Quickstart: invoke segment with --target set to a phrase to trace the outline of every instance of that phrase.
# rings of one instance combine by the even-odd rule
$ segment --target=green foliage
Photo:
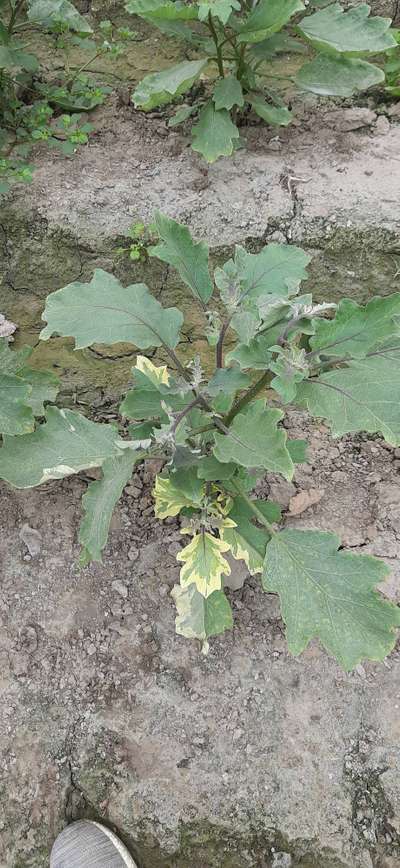
[[[183,315],[175,308],[164,309],[142,283],[124,288],[115,277],[98,269],[89,283],[76,282],[51,294],[46,301],[42,341],[54,334],[73,337],[78,347],[123,341],[142,349],[158,348],[165,365],[138,354],[133,371],[133,385],[122,402],[120,426],[94,423],[76,412],[42,405],[55,400],[57,384],[49,375],[31,371],[27,366],[29,350],[12,351],[7,341],[16,327],[1,316],[0,373],[2,444],[0,451],[0,477],[19,488],[30,487],[93,467],[102,468],[102,478],[90,483],[83,499],[83,518],[79,534],[82,564],[101,559],[115,505],[137,464],[147,458],[159,458],[162,467],[154,484],[155,517],[162,519],[180,518],[181,532],[190,538],[178,554],[181,584],[172,591],[177,606],[176,633],[202,642],[206,653],[209,638],[232,627],[232,612],[223,586],[234,559],[242,560],[267,593],[279,594],[290,652],[297,655],[316,637],[346,670],[365,658],[382,661],[394,646],[400,611],[375,590],[388,574],[387,566],[374,558],[337,550],[341,544],[334,534],[311,530],[276,529],[282,518],[277,505],[251,492],[267,470],[291,480],[295,464],[306,460],[306,441],[288,439],[281,407],[289,402],[327,420],[335,436],[358,430],[382,435],[390,445],[400,446],[400,294],[371,300],[364,308],[346,299],[337,305],[313,305],[310,294],[299,294],[309,257],[297,247],[273,244],[252,255],[239,246],[231,259],[210,276],[207,245],[194,241],[187,228],[158,213],[154,223],[160,239],[150,252],[175,268],[200,307],[205,330],[214,328],[215,366],[206,373],[197,357],[184,365],[178,352]],[[136,225],[140,238],[144,227]]]
[[[324,3],[322,8],[310,14],[302,0],[258,0],[254,3],[240,3],[236,0],[195,0],[191,5],[169,0],[127,0],[126,9],[159,28],[162,32],[183,40],[202,55],[196,60],[186,61],[166,70],[148,75],[137,86],[131,98],[135,106],[145,111],[173,104],[176,110],[168,122],[171,127],[193,118],[192,147],[210,163],[222,156],[229,156],[240,145],[239,126],[250,110],[272,126],[286,126],[292,121],[292,114],[279,93],[274,89],[275,79],[286,79],[296,84],[300,90],[318,94],[345,97],[383,83],[385,75],[380,67],[363,58],[387,52],[391,55],[396,45],[397,31],[390,31],[390,19],[370,15],[370,7],[363,3],[346,11],[339,3]],[[295,76],[276,75],[270,68],[269,63],[281,52],[311,54]],[[398,87],[398,54],[387,65],[388,75],[395,76],[394,87]],[[185,94],[185,104],[180,104]]]
[[[398,47],[392,49],[386,53],[387,60],[384,66],[384,70],[387,84],[386,89],[390,96],[400,97],[400,30],[398,29],[392,31]]]
[[[100,33],[95,36],[86,16],[81,15],[70,0],[24,0],[17,2],[11,0],[10,4],[0,4],[0,194],[7,192],[12,184],[18,182],[29,183],[32,179],[33,167],[27,160],[34,145],[39,142],[58,149],[67,156],[73,155],[80,146],[86,144],[92,128],[83,115],[103,102],[111,88],[97,85],[90,77],[90,65],[103,54],[116,57],[123,52],[126,42],[136,36],[126,28],[116,28],[109,22],[100,22]],[[53,79],[49,78],[46,68],[41,66],[37,57],[25,50],[25,33],[39,28],[47,32],[54,41],[55,48],[63,52],[65,68]],[[81,68],[75,69],[70,64],[71,49],[77,46],[87,51],[88,58]]]

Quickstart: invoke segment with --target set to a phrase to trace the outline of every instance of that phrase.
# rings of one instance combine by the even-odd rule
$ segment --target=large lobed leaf
[[[343,357],[364,358],[368,352],[393,338],[400,345],[400,327],[396,320],[396,316],[400,316],[400,293],[386,297],[375,297],[363,307],[348,299],[341,300],[333,320],[314,319],[315,333],[310,339],[310,344],[313,350],[318,352],[325,356],[342,358]]]
[[[235,142],[239,137],[239,131],[231,119],[229,113],[226,109],[216,110],[212,101],[208,101],[202,108],[199,115],[198,121],[192,129],[193,140],[192,145],[193,150],[198,151],[210,164],[222,156],[230,156],[233,152],[235,146]]]
[[[207,598],[215,591],[220,590],[222,585],[222,575],[229,575],[231,571],[229,564],[223,556],[229,549],[229,545],[206,531],[205,531],[195,535],[189,544],[177,554],[177,560],[183,563],[180,573],[180,584],[184,588],[194,584],[198,591],[203,597]]]
[[[34,430],[34,416],[31,408],[28,403],[31,391],[31,387],[21,379],[12,374],[0,374],[0,433],[8,435],[23,435]]]
[[[92,33],[93,31],[86,18],[80,14],[74,5],[68,0],[32,0],[28,7],[27,16],[31,22],[39,24],[44,27],[52,27],[56,24],[61,23],[65,24],[72,30],[76,32],[88,34]]]
[[[393,649],[396,639],[394,628],[400,625],[400,609],[384,600],[374,589],[389,573],[387,566],[373,557],[338,551],[340,542],[335,534],[315,531],[301,531],[288,529],[276,534],[267,545],[264,571],[262,580],[264,589],[269,593],[279,593],[283,618],[286,624],[289,650],[296,656],[305,649],[311,639],[318,637],[326,648],[346,670],[350,670],[364,658],[381,661]]]
[[[86,564],[93,560],[102,561],[102,550],[106,544],[111,520],[114,508],[121,496],[124,488],[131,477],[134,466],[138,458],[130,449],[125,449],[121,454],[105,459],[102,469],[103,474],[101,480],[91,482],[82,499],[84,513],[79,532],[79,540],[83,548],[80,559],[82,565]]]
[[[381,350],[363,360],[353,361],[341,368],[304,381],[298,387],[296,401],[307,407],[311,414],[327,419],[331,426],[333,435],[338,436],[348,433],[363,431],[370,433],[380,433],[388,443],[394,446],[400,446],[400,354],[398,350],[391,354],[390,351]]]
[[[221,462],[229,462],[234,461],[247,468],[256,467],[262,467],[272,472],[281,473],[286,479],[291,479],[294,471],[294,466],[286,445],[287,438],[286,431],[276,425],[283,417],[282,411],[266,407],[264,399],[255,401],[235,416],[226,434],[215,434],[214,456]]]
[[[144,77],[138,85],[132,96],[132,101],[136,107],[146,111],[170,103],[173,97],[183,94],[190,89],[208,62],[208,58],[195,61],[184,61],[170,68],[157,73],[152,73]]]
[[[239,0],[199,0],[199,7],[198,5],[199,12],[198,19],[205,22],[210,14],[214,17],[218,18],[224,25],[227,23],[233,10],[239,11],[241,7]]]
[[[296,77],[296,83],[300,89],[324,96],[332,96],[351,97],[355,92],[365,90],[383,82],[385,77],[383,70],[364,60],[349,57],[337,56],[318,55],[313,60],[302,67]]]
[[[390,18],[370,17],[370,5],[362,4],[345,11],[339,3],[333,3],[326,8],[304,18],[298,28],[300,32],[314,47],[323,52],[344,53],[350,55],[357,56],[370,53],[375,54],[396,47],[396,41],[389,31],[391,22]]]
[[[265,40],[284,27],[295,13],[304,10],[304,4],[299,0],[261,0],[250,13],[248,17],[240,27],[238,39],[239,42],[256,43]]]
[[[175,347],[179,339],[179,333],[183,320],[181,312],[175,308],[163,309],[161,305],[151,294],[145,284],[136,284],[123,288],[117,278],[97,268],[90,283],[74,282],[48,296],[42,318],[48,323],[40,334],[41,340],[46,340],[53,334],[75,337],[76,349],[90,346],[94,343],[112,344],[118,342],[129,342],[141,349],[163,345]]]
[[[175,268],[186,285],[190,287],[194,295],[204,304],[208,301],[212,294],[213,288],[208,269],[209,248],[205,242],[194,242],[188,228],[169,217],[157,212],[154,219],[161,242],[150,249],[150,255],[170,264]]]
[[[11,350],[7,339],[0,337],[0,434],[5,434],[13,436],[26,434],[34,430],[36,416],[44,415],[44,403],[48,401],[54,401],[58,392],[59,380],[50,372],[42,372],[31,369],[25,364],[32,352],[32,348],[26,346],[20,350]]]
[[[120,443],[117,430],[111,425],[98,424],[90,421],[80,414],[70,410],[60,410],[51,406],[46,413],[47,422],[36,429],[33,433],[15,437],[4,436],[4,446],[0,450],[0,477],[17,488],[26,488],[33,487],[51,479],[61,479],[84,469],[101,466],[107,458],[120,453],[118,447]]]

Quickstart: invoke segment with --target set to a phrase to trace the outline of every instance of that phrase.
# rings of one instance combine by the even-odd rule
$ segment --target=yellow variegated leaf
[[[151,360],[141,355],[137,355],[135,368],[148,378],[155,387],[162,385],[169,386],[169,376],[167,366],[155,366]]]
[[[174,486],[171,479],[167,479],[157,476],[153,493],[155,501],[155,514],[157,518],[164,519],[170,516],[176,516],[183,507],[199,507],[198,503],[191,499],[180,489]]]
[[[181,587],[186,587],[194,583],[199,593],[206,598],[215,591],[221,589],[222,583],[222,575],[229,575],[231,571],[230,567],[223,555],[230,547],[227,543],[213,536],[208,532],[203,532],[195,535],[191,541],[177,556],[177,560],[184,562],[180,574]]]

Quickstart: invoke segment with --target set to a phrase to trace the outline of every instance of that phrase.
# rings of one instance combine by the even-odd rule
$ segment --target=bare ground
[[[397,651],[382,665],[368,663],[346,676],[315,642],[297,661],[288,656],[276,597],[263,594],[257,580],[249,579],[241,590],[230,592],[235,622],[234,631],[213,641],[209,657],[203,658],[196,643],[174,636],[174,608],[169,593],[178,573],[174,557],[182,542],[175,519],[162,525],[154,519],[151,497],[152,470],[148,466],[130,483],[116,512],[103,564],[78,571],[76,534],[84,479],[52,483],[31,492],[16,492],[3,485],[0,503],[3,531],[0,546],[3,575],[0,602],[2,629],[0,641],[1,679],[0,735],[2,767],[0,865],[45,867],[52,839],[68,818],[95,815],[118,827],[144,868],[206,868],[285,865],[323,868],[397,868],[400,864],[400,728],[399,655]],[[309,463],[298,468],[293,486],[273,477],[260,488],[285,506],[299,491],[311,492],[319,502],[296,517],[287,513],[286,521],[296,527],[318,527],[339,532],[348,548],[384,556],[394,571],[383,592],[399,601],[400,459],[379,440],[345,438],[331,442],[323,426],[306,424],[301,413],[289,414],[290,434],[310,437]]]

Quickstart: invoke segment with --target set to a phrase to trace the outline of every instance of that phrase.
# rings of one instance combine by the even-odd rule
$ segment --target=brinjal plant
[[[139,463],[156,456],[163,463],[154,485],[155,515],[160,519],[179,516],[185,544],[178,554],[181,582],[172,592],[177,608],[176,631],[184,637],[201,640],[206,651],[209,638],[232,627],[232,614],[223,579],[231,573],[227,557],[242,560],[268,594],[279,594],[289,650],[297,656],[315,636],[347,671],[364,658],[381,661],[394,647],[400,611],[375,589],[390,572],[382,560],[343,550],[338,536],[328,531],[284,528],[278,506],[252,493],[258,479],[271,472],[291,481],[297,463],[306,461],[306,441],[289,439],[283,423],[285,408],[293,404],[328,422],[335,437],[357,432],[381,435],[390,446],[400,446],[400,294],[372,298],[364,307],[346,298],[338,304],[314,304],[310,294],[299,291],[310,257],[296,246],[271,243],[255,255],[237,245],[233,258],[210,273],[207,244],[193,241],[188,228],[159,213],[154,220],[159,240],[148,252],[176,270],[201,310],[209,346],[210,373],[197,358],[184,364],[179,351],[184,315],[175,307],[164,308],[143,283],[123,287],[115,276],[98,269],[89,283],[75,282],[48,295],[43,316],[46,324],[39,337],[46,342],[54,335],[74,337],[77,350],[96,344],[131,343],[139,351],[133,371],[133,384],[120,404],[120,424],[97,423],[75,411],[54,406],[57,384],[53,375],[32,370],[28,364],[29,350],[13,350],[6,337],[0,339],[0,429],[4,435],[0,454],[0,477],[16,488],[27,488],[101,466],[102,478],[90,483],[83,497],[83,516],[79,532],[82,565],[101,559],[115,505]],[[143,354],[152,349],[152,359]]]
[[[125,43],[135,35],[127,28],[115,28],[110,21],[100,22],[98,37],[93,33],[91,25],[68,0],[0,0],[0,193],[7,192],[13,183],[32,181],[33,165],[28,161],[33,145],[43,142],[67,155],[73,154],[80,145],[86,144],[93,128],[84,115],[103,101],[111,88],[97,85],[88,75],[92,63],[104,54],[116,58],[124,49]],[[38,29],[51,35],[57,50],[62,51],[65,66],[50,78],[38,56],[29,49],[26,38]],[[85,62],[76,69],[71,64],[71,52],[76,46],[88,52]]]
[[[333,3],[308,14],[302,0],[205,0],[188,3],[177,0],[128,0],[125,8],[165,33],[183,41],[196,57],[164,70],[146,76],[138,85],[132,96],[133,103],[139,110],[148,111],[174,103],[177,110],[169,121],[169,126],[176,126],[191,117],[195,120],[192,129],[192,147],[210,163],[224,155],[231,155],[239,143],[238,119],[246,111],[251,110],[270,125],[287,126],[292,119],[292,113],[276,88],[277,80],[291,80],[301,91],[326,96],[350,97],[356,92],[381,84],[385,78],[383,70],[367,59],[396,47],[396,41],[390,30],[391,19],[370,16],[370,7],[363,3],[345,12],[340,3]],[[271,63],[280,53],[308,53],[309,48],[311,53],[294,77],[276,72]],[[184,100],[196,81],[202,78],[203,87],[194,89],[194,97]]]

